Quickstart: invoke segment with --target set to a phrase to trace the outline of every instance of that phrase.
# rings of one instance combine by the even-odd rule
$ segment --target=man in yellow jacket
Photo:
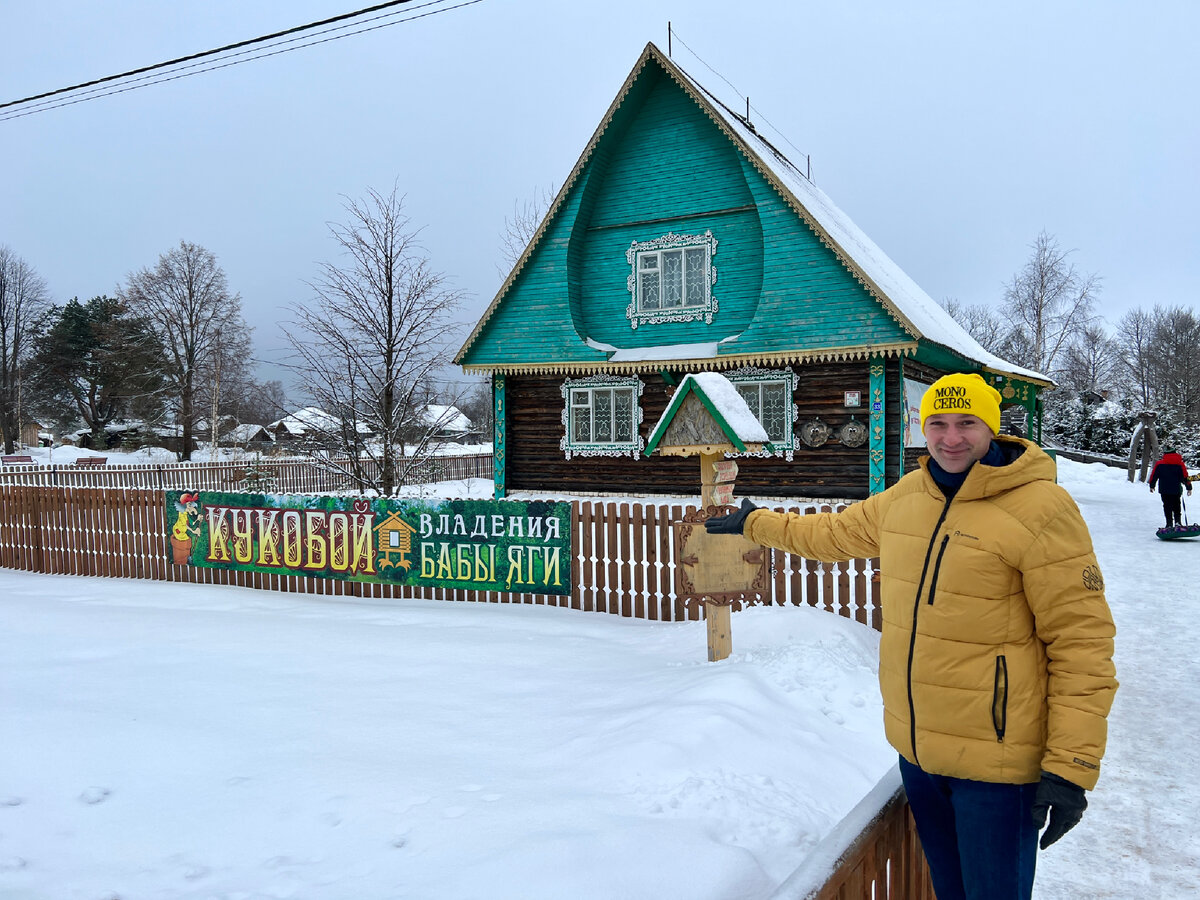
[[[887,738],[900,754],[900,770],[939,900],[1024,900],[1031,897],[1039,832],[1050,818],[1039,843],[1044,850],[1078,822],[1086,806],[1085,791],[1095,787],[1106,742],[1106,720],[1117,686],[1112,658],[1115,630],[1088,529],[1070,495],[1055,483],[1055,464],[1037,445],[1022,439],[1000,435],[1000,394],[978,375],[951,374],[931,384],[921,403],[921,422],[930,456],[892,487],[837,514],[779,514],[743,501],[741,510],[705,523],[711,533],[743,533],[751,540],[808,558],[828,561],[879,557],[883,620],[879,671]]]

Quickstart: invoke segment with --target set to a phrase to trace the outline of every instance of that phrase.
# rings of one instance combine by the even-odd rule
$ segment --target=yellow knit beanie
[[[931,415],[943,413],[965,414],[977,416],[997,435],[1000,431],[1000,393],[977,374],[954,373],[942,377],[929,386],[922,399],[920,407],[921,428],[923,432],[926,419]]]

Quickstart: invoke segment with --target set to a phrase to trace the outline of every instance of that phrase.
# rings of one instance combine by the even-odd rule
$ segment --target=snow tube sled
[[[1156,532],[1156,536],[1161,540],[1175,540],[1200,537],[1200,525],[1196,524],[1190,524],[1188,525],[1159,528]]]

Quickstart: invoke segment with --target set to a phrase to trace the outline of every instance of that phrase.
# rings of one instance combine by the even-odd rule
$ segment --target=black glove
[[[743,499],[739,510],[727,515],[710,517],[704,522],[706,531],[711,534],[743,534],[746,519],[750,513],[759,508],[747,499]]]
[[[1043,771],[1038,785],[1032,810],[1034,822],[1039,830],[1046,825],[1047,815],[1049,811],[1049,824],[1040,838],[1040,848],[1044,850],[1080,822],[1087,805],[1084,789],[1073,783],[1056,775]]]

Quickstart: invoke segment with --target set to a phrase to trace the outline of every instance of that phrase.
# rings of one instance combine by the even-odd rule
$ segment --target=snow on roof
[[[141,420],[118,420],[105,424],[103,431],[107,434],[122,434],[126,432],[140,429],[145,427],[146,423]],[[76,439],[92,433],[93,430],[85,427],[68,433],[67,435]]]
[[[725,339],[720,342],[709,342],[629,348],[620,348],[588,338],[587,343],[589,347],[611,354],[609,358],[609,362],[637,362],[658,360],[711,359],[717,356],[719,343],[723,343]]]
[[[767,444],[769,439],[764,427],[750,409],[745,399],[725,376],[717,372],[688,373],[677,387],[671,401],[661,415],[651,431],[646,450],[647,454],[653,451],[665,435],[672,420],[688,394],[693,393],[707,399],[732,436],[743,444]]]
[[[228,429],[222,436],[224,439],[237,442],[250,441],[258,438],[260,434],[266,435],[269,439],[270,434],[262,425],[246,423],[243,423]]]
[[[794,164],[741,117],[676,63],[658,52],[664,64],[675,69],[685,81],[707,101],[713,112],[745,148],[791,195],[842,252],[872,282],[878,293],[921,338],[948,348],[991,369],[1051,383],[1044,374],[1012,364],[985,349],[890,258]]]
[[[288,432],[294,434],[302,434],[313,426],[314,421],[327,422],[332,419],[328,414],[316,407],[307,407],[272,422],[267,427],[272,430],[278,430],[281,426]]]
[[[288,416],[271,423],[268,427],[272,430],[276,430],[281,426],[291,435],[300,436],[312,431],[327,433],[333,433],[340,430],[340,422],[336,417],[317,407],[308,407],[297,411]],[[361,433],[369,430],[360,422],[356,429]]]
[[[462,433],[470,431],[472,427],[472,421],[456,407],[451,405],[427,404],[422,415],[423,419],[426,424],[447,432]]]
[[[741,441],[745,443],[766,443],[769,439],[764,427],[751,410],[744,398],[724,375],[716,372],[689,373],[680,384],[680,390],[684,389],[689,379],[695,382],[702,390]]]

